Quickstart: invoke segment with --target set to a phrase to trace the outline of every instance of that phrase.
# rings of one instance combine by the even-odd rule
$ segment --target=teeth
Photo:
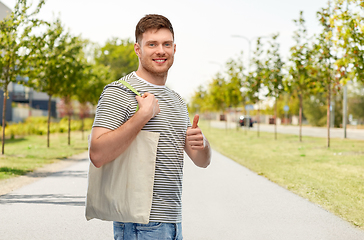
[[[166,60],[155,60],[156,62],[161,63],[165,61]]]

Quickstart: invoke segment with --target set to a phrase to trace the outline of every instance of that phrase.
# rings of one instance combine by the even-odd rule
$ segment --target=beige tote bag
[[[140,131],[135,139],[127,149],[127,150],[113,161],[99,168],[90,163],[88,177],[88,188],[86,200],[86,219],[89,220],[95,218],[103,220],[112,221],[140,223],[144,224],[148,223],[152,204],[154,179],[156,155],[159,138],[159,133],[144,131]]]

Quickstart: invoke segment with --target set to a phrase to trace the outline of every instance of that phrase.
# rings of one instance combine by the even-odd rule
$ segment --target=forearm
[[[118,128],[114,130],[108,130],[104,128],[94,128],[91,134],[90,155],[90,159],[96,167],[100,167],[107,163],[112,161],[127,149],[132,142],[143,127],[148,121],[145,117],[141,117],[139,111],[126,122]]]

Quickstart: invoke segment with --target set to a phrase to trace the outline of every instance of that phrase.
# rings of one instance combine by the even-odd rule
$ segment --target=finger
[[[152,94],[148,92],[146,92],[141,96],[144,98],[145,98],[150,95]]]
[[[199,120],[199,116],[197,113],[194,117],[193,121],[192,128],[197,128],[197,125]]]

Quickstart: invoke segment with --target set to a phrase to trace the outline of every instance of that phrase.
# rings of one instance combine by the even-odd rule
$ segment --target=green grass
[[[47,140],[46,136],[32,135],[17,139],[6,139],[5,146],[5,155],[0,155],[0,180],[6,179],[17,176],[23,175],[47,164],[53,163],[60,160],[82,152],[87,151],[87,136],[90,132],[84,132],[84,139],[82,140],[82,132],[71,132],[71,146],[68,145],[68,137],[67,133],[56,133],[50,135],[50,148],[47,148]]]
[[[320,205],[324,208],[357,226],[364,230],[364,141],[344,139],[331,139],[331,148],[326,148],[326,138],[303,137],[303,142],[299,142],[298,135],[278,134],[278,140],[274,140],[274,133],[261,132],[258,139],[256,131],[249,131],[232,129],[228,130],[208,127],[207,122],[201,122],[200,126],[214,149],[244,166],[276,183],[309,200]]]

